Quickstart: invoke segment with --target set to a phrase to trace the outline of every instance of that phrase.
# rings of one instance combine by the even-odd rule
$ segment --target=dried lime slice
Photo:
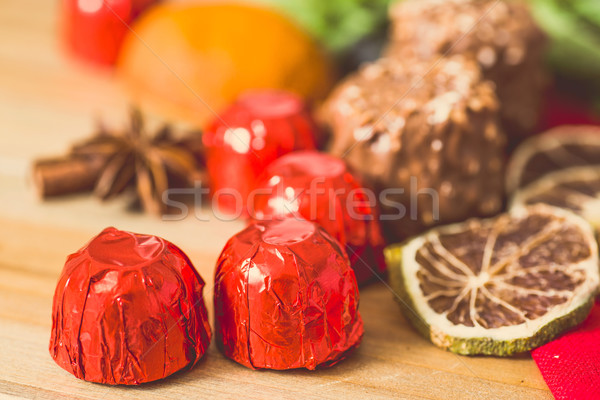
[[[542,203],[571,210],[584,218],[596,228],[600,229],[600,166],[568,168],[547,174],[522,189],[517,190],[511,202],[511,209],[521,208],[538,203]]]
[[[588,314],[599,285],[598,249],[590,226],[580,217],[566,210],[540,204],[489,219],[478,220],[437,228],[402,245],[391,246],[385,249],[392,286],[400,296],[407,315],[420,332],[438,346],[460,354],[481,354],[505,356],[529,350],[545,343],[560,333],[582,322]]]
[[[572,167],[583,166],[600,165],[600,127],[590,126],[562,126],[528,139],[516,149],[509,163],[506,178],[506,185],[507,193],[513,193],[519,188],[526,186],[545,175],[552,172]]]

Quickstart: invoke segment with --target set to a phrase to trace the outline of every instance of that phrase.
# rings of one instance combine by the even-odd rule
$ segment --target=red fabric
[[[580,328],[564,335],[558,339],[534,350],[532,355],[543,377],[556,399],[561,400],[600,399],[600,306],[597,302],[589,317]]]

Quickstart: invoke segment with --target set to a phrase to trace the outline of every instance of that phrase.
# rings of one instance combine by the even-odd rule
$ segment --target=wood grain
[[[219,221],[213,216],[209,222],[199,221],[192,216],[182,221],[166,221],[126,212],[124,202],[103,204],[84,195],[40,204],[27,181],[27,165],[37,155],[61,153],[72,141],[89,135],[98,116],[115,124],[124,122],[127,100],[110,73],[83,66],[64,55],[57,39],[57,0],[0,0],[0,229],[0,398],[73,399],[153,398],[166,399],[222,397],[235,398],[329,398],[354,397],[417,399],[547,399],[552,397],[530,357],[505,359],[482,357],[462,357],[438,349],[416,334],[402,316],[391,292],[380,282],[361,291],[361,308],[366,330],[363,344],[351,358],[330,369],[318,371],[251,371],[226,359],[212,346],[202,361],[194,368],[159,382],[130,388],[104,386],[79,381],[55,365],[48,353],[51,303],[55,285],[66,256],[80,247],[94,234],[109,225],[130,230],[160,235],[176,243],[185,250],[208,284],[207,298],[211,300],[214,263],[227,238],[243,226],[239,221]]]

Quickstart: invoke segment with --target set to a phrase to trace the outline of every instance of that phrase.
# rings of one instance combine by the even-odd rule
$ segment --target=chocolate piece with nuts
[[[322,109],[322,116],[333,132],[331,153],[343,158],[379,191],[385,230],[391,239],[400,240],[438,224],[459,221],[472,216],[494,214],[501,209],[503,201],[503,181],[505,136],[498,124],[499,107],[492,82],[481,80],[480,68],[472,59],[459,55],[442,59],[432,68],[428,61],[400,62],[384,58],[365,66],[338,86]]]
[[[501,104],[502,121],[509,137],[517,138],[532,131],[537,123],[542,93],[548,79],[544,70],[544,53],[546,38],[535,23],[526,6],[518,3],[493,0],[408,0],[391,7],[390,15],[392,22],[391,43],[387,50],[387,56],[402,59],[415,57],[432,62],[445,55],[462,54],[474,57],[482,68],[485,78],[494,81]]]

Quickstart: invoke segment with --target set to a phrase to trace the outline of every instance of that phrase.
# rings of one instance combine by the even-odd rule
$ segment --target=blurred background
[[[227,67],[244,71],[245,60],[253,57],[251,49],[233,46],[225,35],[231,28],[230,19],[243,14],[243,7],[225,12],[186,11],[186,20],[159,21],[168,11],[155,9],[158,2],[147,0],[107,0],[104,6],[100,0],[47,1],[24,0],[20,1],[4,0],[0,5],[2,27],[0,101],[0,117],[6,128],[1,137],[2,173],[11,173],[13,168],[22,168],[38,155],[64,152],[69,143],[90,134],[99,119],[120,126],[126,118],[128,107],[139,92],[123,89],[136,73],[139,79],[159,81],[163,60],[190,86],[212,86],[211,75],[225,67],[185,64],[183,54],[178,58],[165,53],[166,49],[159,47],[155,59],[130,60],[137,57],[131,45],[122,48],[123,41],[132,41],[131,33],[122,22],[130,23],[136,29],[135,21],[145,13],[153,14],[146,22],[169,50],[184,53],[205,47],[218,48],[221,42],[223,52],[231,52],[236,64]],[[287,52],[305,52],[305,70],[318,70],[323,63],[297,47],[317,46],[325,51],[334,64],[336,78],[355,68],[361,62],[377,57],[386,39],[388,0],[365,1],[353,0],[318,1],[284,0],[248,0],[255,6],[282,15],[274,17],[253,18],[243,27],[251,43],[264,36],[283,41],[288,45],[277,47],[277,56],[252,65],[269,77],[296,56]],[[552,40],[547,62],[554,74],[554,85],[548,96],[547,124],[557,124],[561,118],[577,122],[596,121],[597,88],[600,83],[600,5],[592,0],[561,1],[555,0],[530,0],[535,18]],[[184,89],[173,87],[158,109],[168,120],[173,115],[184,120],[195,119],[177,105],[195,100]],[[194,26],[186,35],[192,35],[185,49],[178,48],[178,38],[170,38],[177,25],[187,23]],[[214,37],[207,38],[204,31],[206,23],[223,27],[223,32],[215,31]],[[162,3],[186,3],[193,6],[219,1],[167,0]],[[237,87],[213,89],[229,101]],[[303,33],[293,37],[280,25],[296,25]],[[119,57],[129,59],[125,66],[115,66]],[[221,102],[213,108],[224,107]],[[315,40],[309,45],[302,42]],[[310,83],[297,83],[310,87]],[[319,84],[319,91],[326,85]]]

